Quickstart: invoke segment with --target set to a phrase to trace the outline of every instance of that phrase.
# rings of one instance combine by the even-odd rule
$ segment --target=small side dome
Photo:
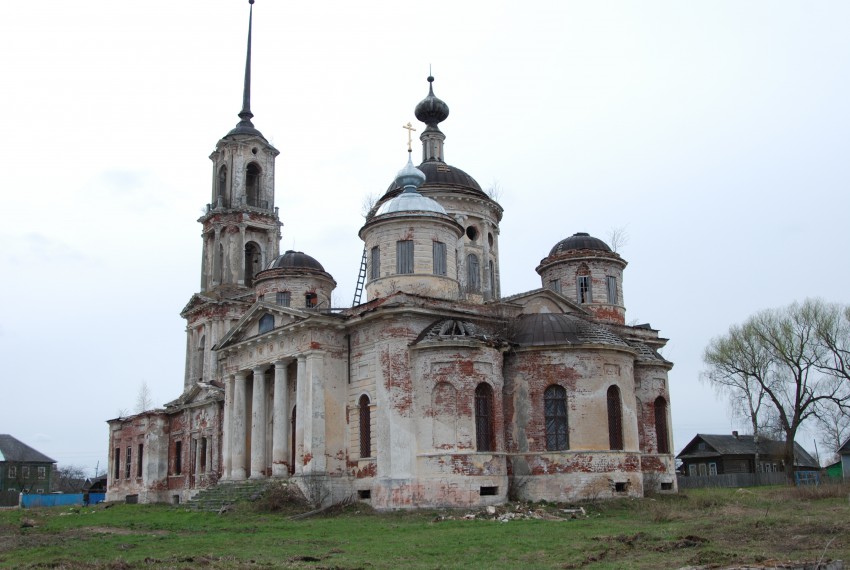
[[[302,252],[298,252],[291,250],[287,250],[284,254],[277,257],[271,261],[266,269],[284,269],[288,268],[299,269],[312,269],[324,272],[323,266],[314,258]]]
[[[408,161],[404,168],[399,171],[396,176],[395,183],[406,191],[413,191],[419,188],[426,180],[426,175],[419,169],[413,165],[409,154]]]
[[[375,215],[378,216],[385,214],[404,212],[428,212],[446,215],[446,211],[439,203],[432,199],[421,195],[417,192],[403,192],[380,206]]]
[[[430,75],[427,79],[429,83],[429,93],[427,97],[418,103],[415,109],[415,115],[418,120],[429,126],[435,126],[446,119],[449,114],[449,107],[445,102],[435,96],[433,90],[433,85],[434,77]]]
[[[557,243],[550,251],[549,256],[555,255],[572,250],[594,250],[608,252],[612,252],[611,248],[603,241],[584,232],[579,232]]]

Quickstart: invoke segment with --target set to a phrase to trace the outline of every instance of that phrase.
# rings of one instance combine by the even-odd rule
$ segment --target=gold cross
[[[401,128],[408,129],[408,151],[412,153],[412,132],[417,130],[413,128],[411,122],[409,122]]]

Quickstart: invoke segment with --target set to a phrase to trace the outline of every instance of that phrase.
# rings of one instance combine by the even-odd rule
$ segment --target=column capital
[[[242,380],[243,381],[247,379],[248,370],[238,370],[233,376],[234,379],[238,381],[238,380]]]
[[[277,360],[273,364],[276,369],[280,368],[284,368],[290,364],[294,359],[292,358],[285,358]]]
[[[269,365],[268,364],[264,364],[262,365],[258,365],[253,367],[252,370],[254,374],[265,374],[265,373],[268,369]]]

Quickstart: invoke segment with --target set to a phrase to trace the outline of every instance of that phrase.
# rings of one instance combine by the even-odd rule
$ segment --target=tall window
[[[41,479],[45,479],[46,477],[46,468],[42,466],[38,466],[38,478]]]
[[[125,467],[125,478],[129,479],[131,475],[131,463],[132,447],[128,446],[126,450]]]
[[[116,447],[114,450],[114,455],[113,462],[114,460],[113,477],[115,480],[120,479],[120,448]],[[12,475],[11,472],[11,467],[10,470],[10,475]]]
[[[562,387],[558,385],[552,385],[545,390],[544,397],[544,408],[546,439],[546,449],[550,451],[565,450],[569,448],[568,438],[566,396],[566,390]]]
[[[221,200],[222,205],[227,206],[224,202],[226,194],[227,171],[227,167],[223,165],[220,168],[218,172],[217,189],[217,198]]]
[[[246,193],[247,205],[257,207],[261,204],[259,204],[260,169],[256,163],[250,163],[246,170]]]
[[[609,446],[611,450],[623,450],[622,415],[620,392],[618,386],[611,386],[607,392],[607,405],[608,417],[609,439]]]
[[[658,453],[670,453],[670,449],[667,422],[667,405],[666,400],[662,397],[658,397],[655,401],[654,407],[655,421],[655,427]]]
[[[291,302],[291,293],[288,291],[281,292],[276,292],[276,303],[281,306],[289,307]]]
[[[142,466],[143,454],[144,444],[138,444],[137,465],[136,473],[136,477],[141,478],[143,473]]]
[[[260,318],[258,331],[260,335],[261,334],[271,331],[274,327],[274,315],[267,313]]]
[[[245,244],[244,273],[244,281],[246,286],[251,287],[253,283],[254,276],[261,271],[261,251],[259,246],[254,242],[249,242]]]
[[[17,477],[17,467],[15,466],[12,466],[8,467],[8,476],[9,478],[13,478]]]
[[[370,262],[369,266],[370,270],[370,279],[372,280],[380,278],[380,249],[377,245],[371,248],[370,257]]]
[[[201,335],[196,349],[195,356],[195,368],[194,375],[197,380],[202,380],[203,376],[204,360],[205,339],[205,335]]]
[[[414,273],[413,253],[414,247],[413,240],[403,240],[397,242],[397,269],[396,273],[401,274],[410,274]]]
[[[497,292],[496,290],[495,269],[495,265],[493,260],[489,260],[489,269],[490,289],[495,297]]]
[[[588,275],[577,276],[577,301],[582,304],[592,302],[591,277]]]
[[[554,279],[550,280],[549,284],[549,288],[554,291],[560,293],[561,291],[560,279],[555,278],[557,279]]]
[[[494,446],[493,441],[493,391],[489,384],[482,383],[477,386],[475,393],[476,446],[478,451],[493,451]]]
[[[200,472],[204,474],[207,470],[207,464],[206,460],[207,450],[207,438],[203,436],[200,440],[200,456],[199,460],[200,466]]]
[[[29,479],[30,477],[30,470],[29,466],[22,466],[22,478],[25,479]]]
[[[607,276],[606,282],[607,284],[607,299],[609,304],[617,304],[617,278],[614,276]]]
[[[174,474],[179,476],[182,472],[182,441],[176,441],[174,445]]]
[[[436,275],[447,275],[447,252],[445,243],[434,241],[433,244],[433,273]]]
[[[359,420],[360,458],[366,458],[371,457],[371,426],[370,403],[368,396],[364,394],[359,398]]]
[[[469,254],[467,257],[467,282],[468,290],[472,292],[476,292],[480,291],[481,285],[480,269],[478,257],[474,254]]]

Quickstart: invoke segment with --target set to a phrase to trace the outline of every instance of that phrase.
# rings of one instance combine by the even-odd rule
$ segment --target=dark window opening
[[[489,267],[490,289],[495,296],[496,292],[495,267],[494,262],[491,259],[489,262]]]
[[[433,273],[436,275],[447,275],[447,251],[445,243],[434,241],[433,244]]]
[[[608,430],[609,428],[609,442],[611,450],[623,450],[622,414],[620,392],[617,386],[611,386],[607,392]]]
[[[254,279],[255,275],[261,271],[261,251],[258,245],[252,241],[245,244],[244,275],[244,279],[245,285],[249,287],[253,286]]]
[[[662,491],[669,491],[673,489],[673,485],[672,482],[662,482],[660,487]]]
[[[362,500],[367,500],[371,498],[371,491],[369,490],[359,490],[358,493],[358,498]]]
[[[554,279],[550,280],[549,284],[549,288],[554,291],[560,293],[561,291],[560,279],[555,278],[557,279]]]
[[[370,273],[370,279],[374,280],[380,278],[380,250],[378,246],[371,247],[370,260],[370,265],[369,269]]]
[[[174,445],[174,474],[178,475],[182,474],[182,441],[176,441]]]
[[[577,301],[582,304],[591,302],[591,280],[590,276],[579,276],[577,279]]]
[[[479,260],[475,254],[469,254],[467,257],[467,286],[469,291],[474,292],[480,291],[481,283]]]
[[[403,240],[397,242],[397,274],[410,274],[414,273],[414,245],[412,240]]]
[[[131,463],[132,447],[128,446],[126,450],[125,474],[125,478],[128,479],[131,477]]]
[[[260,335],[261,334],[268,332],[274,329],[274,315],[267,313],[260,318],[258,331]]]
[[[120,448],[115,447],[114,452],[114,460],[113,479],[120,479]],[[11,472],[11,467],[9,475],[13,476]]]
[[[624,493],[627,491],[628,483],[624,482],[619,482],[615,483],[615,492],[620,493]]]
[[[289,307],[291,302],[291,294],[288,290],[283,292],[276,292],[276,303],[281,306]]]
[[[256,163],[250,163],[246,170],[246,197],[247,205],[255,207],[259,207],[260,189],[260,169]]]
[[[318,298],[317,293],[313,292],[309,292],[305,294],[305,304],[306,308],[315,308],[318,304]]]
[[[495,486],[481,486],[479,492],[480,496],[497,496],[499,487]]]
[[[138,444],[137,467],[136,473],[136,477],[141,478],[143,473],[143,454],[144,444]]]
[[[468,226],[466,229],[466,236],[467,236],[469,240],[474,242],[478,237],[479,233],[476,227],[472,226]]]
[[[366,458],[371,457],[371,426],[370,403],[368,396],[364,394],[359,398],[359,416],[360,458]]]
[[[206,437],[202,437],[200,441],[200,472],[204,474],[207,470],[207,463],[206,459],[207,451],[207,445],[208,441]]]
[[[658,453],[670,453],[669,441],[667,423],[667,407],[666,400],[662,397],[658,397],[655,401],[654,408],[655,418],[655,427]]]
[[[227,173],[227,167],[222,165],[218,172],[217,189],[217,205],[220,205],[226,207],[228,206],[225,199],[226,195]]]
[[[546,439],[546,449],[550,451],[564,450],[569,449],[567,419],[566,396],[566,390],[562,387],[558,385],[552,385],[545,390],[544,397],[544,408]]]
[[[476,432],[476,443],[477,451],[494,451],[493,438],[493,391],[489,384],[482,383],[477,386],[475,393],[475,410]]]

